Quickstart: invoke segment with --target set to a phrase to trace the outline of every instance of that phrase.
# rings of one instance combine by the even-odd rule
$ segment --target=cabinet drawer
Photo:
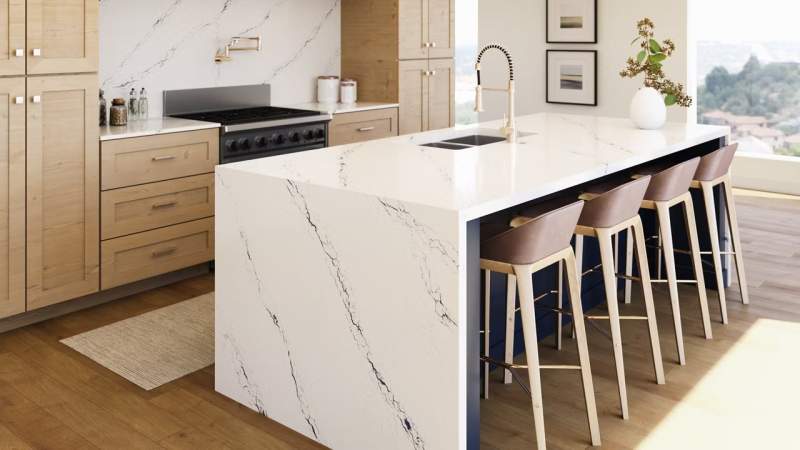
[[[394,136],[398,135],[397,121],[398,119],[398,112],[397,108],[388,108],[386,109],[374,110],[339,114],[335,115],[331,125],[331,145],[342,145]]]
[[[213,172],[214,166],[218,164],[219,150],[219,133],[217,129],[195,131],[107,141],[102,143],[102,171],[101,188],[105,190]]]
[[[109,240],[101,243],[101,289],[108,289],[125,284],[188,267],[212,260],[214,256],[214,218],[208,218]]]
[[[214,215],[214,174],[204,174],[196,176],[106,191],[101,193],[101,235],[103,240],[208,217]]]

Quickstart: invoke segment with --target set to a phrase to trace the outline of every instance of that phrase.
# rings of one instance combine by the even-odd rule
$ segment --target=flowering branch
[[[694,100],[686,94],[684,86],[667,79],[663,71],[663,63],[675,50],[676,46],[671,39],[665,39],[661,44],[654,39],[654,23],[648,17],[637,22],[638,34],[631,44],[638,44],[641,49],[635,58],[631,57],[627,60],[625,68],[619,73],[622,78],[634,78],[643,73],[645,78],[644,85],[655,89],[665,96],[664,100],[667,107],[676,104],[683,107],[690,107]]]

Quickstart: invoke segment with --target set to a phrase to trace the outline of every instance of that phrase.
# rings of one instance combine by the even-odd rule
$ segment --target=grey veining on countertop
[[[400,107],[398,103],[368,102],[358,102],[350,104],[338,103],[330,103],[308,102],[309,103],[304,103],[289,105],[286,107],[318,111],[335,115],[340,114],[367,111]]]
[[[129,121],[128,125],[124,126],[106,126],[100,127],[100,140],[105,141],[172,133],[192,131],[207,129],[219,128],[221,124],[215,123],[168,117],[162,117],[140,120]]]

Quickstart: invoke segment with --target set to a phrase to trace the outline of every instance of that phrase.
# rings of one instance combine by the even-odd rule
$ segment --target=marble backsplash
[[[100,82],[108,99],[121,96],[126,98],[132,86],[138,91],[144,86],[149,92],[150,116],[162,115],[162,90],[263,83],[272,84],[272,104],[288,104],[312,101],[315,97],[317,75],[340,73],[340,0],[100,0]],[[214,62],[215,52],[226,44],[232,36],[249,36],[260,35],[263,40],[262,52],[233,52],[231,61],[219,64]]]

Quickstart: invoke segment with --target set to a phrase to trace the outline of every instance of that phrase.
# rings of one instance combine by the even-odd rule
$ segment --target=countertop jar
[[[125,100],[122,98],[116,98],[112,100],[112,105],[110,109],[110,126],[123,126],[127,125],[128,121],[128,109]]]

